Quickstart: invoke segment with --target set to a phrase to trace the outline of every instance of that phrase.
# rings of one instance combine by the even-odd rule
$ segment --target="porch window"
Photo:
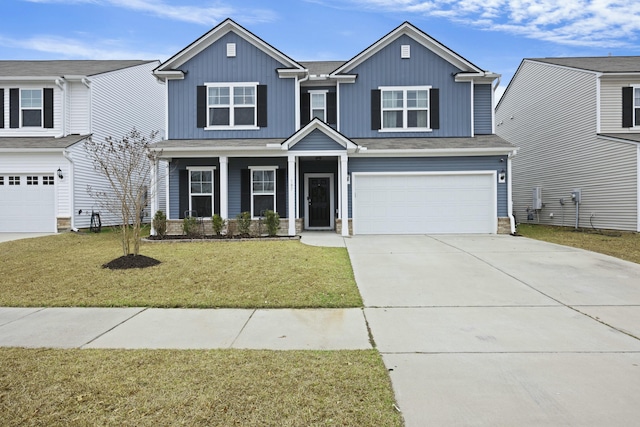
[[[214,168],[189,168],[189,211],[195,211],[199,217],[211,217],[213,214],[213,205],[214,201],[213,194],[214,182],[213,184]]]
[[[22,127],[41,127],[42,123],[43,101],[42,90],[38,89],[22,89],[20,92],[20,104],[22,123]]]
[[[276,167],[251,168],[251,207],[252,217],[256,218],[264,216],[264,211],[269,210],[276,211]]]
[[[207,84],[208,128],[240,128],[251,129],[257,127],[257,98],[256,93],[257,83],[241,83],[236,84]]]
[[[381,87],[381,100],[382,122],[381,130],[392,130],[426,131],[430,130],[429,115],[429,96],[430,86],[422,86],[420,87]]]

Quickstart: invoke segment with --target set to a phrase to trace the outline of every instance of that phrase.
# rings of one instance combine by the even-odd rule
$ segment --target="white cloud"
[[[372,9],[394,12],[407,12],[440,17],[456,22],[486,30],[498,31],[556,43],[578,46],[605,47],[633,46],[640,32],[640,2],[635,0],[460,0],[349,0],[355,5]]]
[[[166,53],[152,52],[130,50],[126,48],[128,41],[124,40],[103,40],[77,39],[45,35],[22,39],[15,39],[0,36],[0,45],[5,47],[22,49],[44,53],[44,59],[50,56],[56,59],[101,59],[105,60],[114,59],[136,59],[151,60],[156,59],[163,60],[170,56]]]
[[[196,5],[192,6],[176,5],[169,1],[157,0],[23,0],[28,2],[37,3],[80,4],[93,4],[107,6],[113,6],[125,9],[148,13],[163,18],[211,26],[215,25],[227,17],[233,17],[245,23],[270,22],[276,20],[276,15],[273,11],[265,9],[256,9],[244,10],[220,3],[210,6]]]

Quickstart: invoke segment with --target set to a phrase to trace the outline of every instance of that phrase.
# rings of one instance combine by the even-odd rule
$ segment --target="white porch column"
[[[164,209],[165,209],[164,213],[165,213],[167,219],[173,219],[170,216],[170,159],[166,159],[168,160],[164,164],[164,170],[165,192],[165,205]]]
[[[294,155],[288,155],[288,171],[287,169],[288,182],[288,234],[293,237],[296,233],[296,227],[295,225],[296,219],[296,158]]]
[[[219,156],[220,170],[220,216],[224,219],[228,219],[228,157],[224,156]]]
[[[344,154],[340,156],[340,177],[341,199],[340,214],[342,225],[342,236],[349,236],[348,209],[348,156]]]
[[[158,169],[158,161],[150,161],[150,187],[148,191],[150,198],[149,204],[150,208],[150,213],[151,225],[150,234],[155,236],[156,232],[153,222],[155,215],[159,208],[158,195],[159,188]]]

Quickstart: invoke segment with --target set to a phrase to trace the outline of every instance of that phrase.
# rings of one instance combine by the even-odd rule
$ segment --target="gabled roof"
[[[530,60],[540,62],[584,70],[605,73],[640,73],[640,56],[604,56],[600,57],[567,57],[545,58],[530,58]]]
[[[342,134],[324,122],[317,118],[314,118],[313,120],[286,140],[281,144],[283,150],[288,150],[315,130],[319,130],[345,149],[350,152],[354,151],[359,148],[358,145]]]
[[[33,77],[56,76],[60,77],[69,76],[90,76],[119,70],[158,61],[130,60],[72,60],[32,61],[10,60],[8,61],[0,61],[0,77]]]
[[[406,21],[382,38],[334,71],[331,75],[347,74],[356,67],[364,62],[402,35],[407,35],[422,45],[458,68],[463,72],[469,72],[484,75],[485,71],[456,53],[428,35],[410,23]]]
[[[266,42],[235,22],[228,17],[227,19],[196,40],[163,63],[154,70],[154,74],[160,77],[172,75],[179,71],[179,67],[230,32],[234,32],[267,54],[283,64],[287,67],[299,70],[305,70],[300,64]]]

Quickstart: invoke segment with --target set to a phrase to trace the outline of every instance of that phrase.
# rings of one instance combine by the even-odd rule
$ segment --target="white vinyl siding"
[[[60,88],[52,82],[14,81],[16,82],[4,82],[0,83],[0,88],[4,89],[4,111],[5,119],[4,128],[0,128],[0,137],[58,137],[63,136],[64,129],[63,116],[64,95]],[[54,128],[44,128],[42,121],[40,126],[22,126],[22,117],[20,117],[20,128],[10,128],[10,89],[15,89],[24,90],[39,90],[42,94],[42,89],[47,88],[53,88],[53,96]],[[20,109],[20,116],[22,116],[22,109]],[[18,97],[21,98],[21,93]]]
[[[513,205],[518,222],[528,222],[526,209],[532,205],[532,187],[542,186],[544,208],[534,217],[533,223],[575,226],[575,206],[570,199],[571,191],[576,188],[582,189],[582,202],[580,206],[580,227],[591,228],[590,217],[594,227],[630,230],[637,230],[638,193],[637,188],[638,163],[636,146],[602,139],[597,137],[597,85],[595,73],[583,72],[524,60],[496,110],[496,134],[520,148],[513,160]],[[621,130],[621,90],[618,84],[616,127]],[[601,93],[608,93],[604,80],[601,86]],[[604,107],[610,101],[601,96]],[[605,119],[601,123],[605,129]]]
[[[81,82],[69,82],[67,85],[68,100],[67,115],[67,133],[85,135],[91,133],[90,124],[90,94],[89,89]]]

